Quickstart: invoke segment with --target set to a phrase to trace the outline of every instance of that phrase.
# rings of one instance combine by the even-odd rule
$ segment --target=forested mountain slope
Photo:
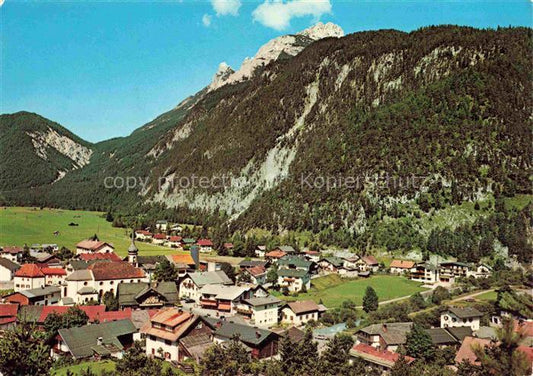
[[[223,217],[244,228],[261,227],[276,231],[284,229],[321,231],[344,229],[347,233],[362,234],[370,226],[386,217],[396,218],[416,216],[427,211],[493,196],[530,193],[531,152],[532,62],[531,29],[517,28],[487,30],[450,26],[424,28],[411,33],[389,30],[355,33],[342,38],[327,38],[314,42],[293,58],[284,57],[257,69],[251,79],[204,91],[126,137],[92,145],[90,163],[69,173],[56,183],[35,188],[3,193],[5,202],[105,209],[134,213],[146,204],[174,208],[199,220],[209,213]],[[149,177],[149,187],[143,191],[107,190],[103,185],[104,176]],[[227,186],[182,188],[169,184],[180,178],[194,176],[234,178]],[[321,180],[329,177],[342,186],[332,189],[320,187]],[[348,177],[358,182],[348,186],[340,179]]]

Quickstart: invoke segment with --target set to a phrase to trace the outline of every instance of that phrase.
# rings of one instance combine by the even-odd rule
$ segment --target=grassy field
[[[112,227],[110,223],[106,221],[102,214],[97,212],[48,209],[39,210],[38,208],[9,207],[0,209],[0,246],[14,245],[21,246],[25,244],[48,244],[53,243],[75,250],[75,245],[80,241],[96,234],[102,240],[113,244],[117,253],[122,256],[126,255],[130,240],[125,229]],[[136,242],[141,255],[149,255],[177,253],[175,250],[142,242]],[[67,226],[72,222],[77,223],[79,226]],[[58,236],[53,235],[53,231],[60,231]]]
[[[367,286],[371,286],[375,289],[380,301],[388,300],[409,295],[426,290],[420,283],[411,281],[403,277],[386,275],[378,275],[365,279],[345,280],[335,274],[325,276],[313,279],[311,290],[307,293],[301,294],[296,298],[299,300],[311,299],[317,302],[321,301],[329,308],[339,307],[343,301],[350,299],[354,301],[357,305],[361,305],[364,294]],[[293,297],[288,297],[280,296],[280,298],[291,300],[296,299]]]
[[[75,375],[79,375],[83,371],[89,368],[97,375],[99,375],[101,371],[115,371],[115,363],[110,360],[104,360],[97,362],[84,362],[74,365],[64,367],[54,370],[52,370],[51,375],[54,376],[66,376],[68,369]]]
[[[491,291],[475,296],[476,301],[477,300],[483,300],[488,301],[493,300],[491,301],[496,301],[497,297],[497,292],[495,291]]]

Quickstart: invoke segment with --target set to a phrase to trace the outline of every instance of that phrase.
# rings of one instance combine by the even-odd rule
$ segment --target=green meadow
[[[0,208],[0,246],[14,245],[19,246],[35,244],[57,244],[75,251],[75,245],[82,240],[97,234],[100,240],[114,244],[116,253],[122,256],[126,255],[130,240],[127,229],[121,228],[114,228],[106,221],[103,213],[86,211],[66,210],[58,209],[19,207]],[[136,242],[141,255],[173,254],[178,252],[169,248],[141,242]],[[78,226],[69,226],[70,222],[78,224]],[[59,231],[59,235],[55,236],[54,231]]]
[[[306,300],[310,299],[316,302],[322,301],[329,308],[340,307],[343,301],[350,299],[358,305],[362,305],[362,300],[367,286],[372,286],[375,290],[379,298],[380,302],[410,295],[426,290],[420,283],[411,281],[404,277],[388,275],[376,275],[369,278],[351,279],[344,279],[334,273],[326,276],[317,278],[311,281],[312,286],[309,292],[299,294],[297,298],[291,296],[285,297],[279,294],[278,298],[289,300]]]

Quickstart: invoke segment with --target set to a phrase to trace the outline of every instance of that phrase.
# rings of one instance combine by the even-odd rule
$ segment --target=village
[[[167,362],[179,373],[198,373],[204,357],[213,345],[227,346],[235,339],[245,348],[250,359],[261,362],[279,358],[283,340],[297,343],[310,334],[320,353],[326,351],[330,342],[339,335],[347,335],[353,341],[348,353],[350,361],[363,362],[367,368],[388,375],[399,361],[409,366],[417,358],[404,354],[411,334],[419,325],[413,315],[433,307],[433,318],[422,330],[434,349],[450,349],[452,356],[446,367],[455,370],[466,362],[476,364],[475,346],[490,346],[497,338],[497,332],[510,320],[513,332],[520,333],[519,351],[525,355],[530,365],[533,360],[533,322],[531,314],[531,290],[523,286],[495,287],[492,267],[484,263],[472,264],[440,259],[417,261],[394,259],[386,266],[372,255],[358,255],[347,250],[320,251],[311,249],[296,250],[287,244],[274,247],[258,246],[254,257],[242,259],[237,263],[221,262],[214,256],[213,242],[207,238],[196,239],[179,235],[181,229],[162,220],[157,222],[154,234],[144,228],[133,231],[126,257],[120,257],[111,243],[97,237],[80,240],[70,255],[58,255],[59,247],[54,244],[24,246],[3,246],[0,252],[0,280],[3,290],[0,306],[0,338],[20,325],[30,323],[37,330],[46,330],[54,318],[81,311],[87,316],[84,325],[59,325],[49,344],[49,355],[52,360],[68,359],[72,362],[100,362],[107,359],[122,359],[137,342],[147,357]],[[346,299],[339,308],[314,297],[315,284],[327,279],[360,283],[365,294]],[[386,278],[390,286],[405,281],[420,286],[416,293],[380,302],[371,284],[379,278]],[[175,255],[140,256],[136,242],[148,242],[175,249]],[[505,306],[496,302],[490,310],[475,297],[494,294],[493,298],[514,298],[518,303]],[[399,321],[392,316],[379,318],[379,313],[387,308],[400,310],[408,304],[411,312]],[[514,274],[522,274],[525,270],[519,268]],[[229,251],[234,244],[224,243]],[[354,301],[362,301],[362,306],[356,306]]]

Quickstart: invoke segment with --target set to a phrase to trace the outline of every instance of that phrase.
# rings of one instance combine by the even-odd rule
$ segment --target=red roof
[[[39,277],[44,277],[44,274],[39,267],[35,264],[23,264],[19,270],[15,273],[15,277],[28,277],[32,278]]]
[[[88,266],[88,269],[91,270],[96,281],[105,280],[127,279],[134,278],[142,278],[145,276],[143,271],[140,269],[135,267],[127,262],[99,262]]]
[[[413,261],[399,260],[393,260],[390,265],[391,269],[392,267],[396,268],[409,269],[413,267],[414,267],[415,263]]]
[[[81,310],[85,312],[89,318],[89,322],[93,322],[100,318],[98,316],[104,313],[106,308],[105,305],[95,305],[93,306],[78,306]],[[66,313],[70,307],[66,306],[43,306],[38,321],[39,323],[43,323],[49,315],[53,313],[62,314]]]
[[[400,354],[386,350],[379,350],[372,346],[365,344],[361,343],[356,345],[352,348],[352,352],[357,354],[370,361],[375,360],[380,361],[391,366],[395,364],[398,360],[400,358]],[[415,359],[409,356],[405,356],[405,360],[409,363],[413,362]]]
[[[305,252],[305,254],[310,255],[320,255],[320,252],[319,251],[309,250]]]
[[[108,252],[110,253],[101,253],[85,254],[81,254],[79,255],[80,259],[85,261],[96,260],[103,260],[118,261],[122,261],[122,260],[117,254],[113,252]]]
[[[265,267],[260,265],[252,267],[246,269],[251,275],[255,277],[265,273],[266,271]]]
[[[279,250],[274,250],[265,254],[265,257],[277,258],[281,258],[285,256],[287,253],[284,252]]]
[[[152,237],[155,239],[163,240],[166,239],[166,235],[164,234],[156,234]]]
[[[232,248],[234,247],[233,243],[225,243],[224,242],[223,247],[229,249],[227,248]]]
[[[182,239],[182,237],[180,236],[170,236],[169,239],[171,242],[180,242]]]
[[[141,234],[147,236],[151,236],[152,234],[152,233],[146,230],[138,230],[137,229],[136,234]]]
[[[78,248],[94,251],[96,251],[107,245],[108,246],[114,249],[114,248],[111,244],[101,241],[88,240],[84,240],[80,242],[75,246]]]
[[[131,319],[132,312],[132,308],[127,308],[122,311],[108,311],[102,312],[98,314],[97,318],[100,322],[104,322],[115,321],[125,319]]]
[[[179,264],[193,265],[196,263],[190,254],[175,254],[177,255],[172,255],[172,259],[174,263]]]
[[[17,254],[23,251],[23,249],[22,247],[12,246],[5,246],[7,247],[3,247],[2,252],[4,253]]]
[[[210,247],[214,245],[213,244],[211,240],[207,239],[200,239],[197,241],[197,245],[206,247]]]
[[[455,359],[455,363],[460,363],[467,359],[471,364],[475,364],[479,365],[478,359],[473,350],[473,346],[475,345],[484,347],[489,345],[492,342],[488,339],[484,339],[467,336],[463,340],[462,344],[456,354]]]
[[[515,332],[523,332],[525,336],[529,337],[533,337],[533,321],[524,321],[520,322],[515,320],[514,323],[514,328]]]
[[[67,274],[65,269],[57,267],[43,267],[42,269],[41,267],[41,272],[46,275],[65,275]]]
[[[371,256],[365,256],[361,259],[368,265],[375,265],[379,264],[376,258],[375,257],[370,255]]]
[[[0,317],[4,318],[7,317],[17,317],[18,307],[20,307],[16,304],[0,304]]]

